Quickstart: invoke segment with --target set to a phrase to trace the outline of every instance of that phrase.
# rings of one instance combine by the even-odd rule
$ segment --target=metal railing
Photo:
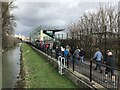
[[[118,69],[114,68],[115,72],[114,76],[115,80],[114,84],[112,81],[112,77],[111,79],[112,76],[110,72],[107,76],[107,78],[106,78],[105,71],[106,67],[112,68],[111,67],[106,65],[102,63],[101,64],[102,73],[98,72],[98,70],[94,70],[96,63],[96,62],[90,60],[88,61],[89,60],[85,61],[85,62],[84,64],[79,62],[79,64],[76,64],[74,57],[71,58],[73,58],[71,61],[70,57],[67,57],[67,61],[66,65],[67,63],[67,68],[70,68],[74,71],[72,72],[76,71],[84,75],[89,78],[90,82],[94,81],[93,80],[103,86],[108,89],[119,90],[120,90],[120,77],[119,73],[120,71]],[[55,56],[60,56],[54,51],[56,50],[50,49],[42,49],[30,43],[27,44],[29,44],[44,52],[46,54],[50,56],[52,57],[50,58],[56,58],[57,61],[57,57]],[[106,79],[107,81],[108,82],[103,81]]]
[[[96,62],[90,61],[90,72],[93,74],[89,74],[91,75],[89,76],[93,78],[90,80],[93,80],[97,82],[107,88],[111,89],[111,88],[115,90],[120,90],[120,77],[119,73],[120,71],[117,69],[113,67],[108,66],[102,63],[101,64],[102,73],[101,74],[98,70],[94,70],[95,66],[95,64],[98,64]],[[114,69],[114,75],[111,74],[111,72],[107,74],[105,74],[106,70],[106,68],[110,69]]]

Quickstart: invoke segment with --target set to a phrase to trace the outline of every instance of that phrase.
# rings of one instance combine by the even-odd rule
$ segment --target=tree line
[[[15,21],[16,19],[16,18],[12,13],[11,15],[11,10],[15,9],[16,8],[17,8],[14,3],[13,1],[10,1],[6,2],[1,2],[1,7],[2,19],[2,23],[1,21],[2,25],[2,29],[1,27],[2,31],[2,49],[5,49],[10,48],[15,46],[15,45],[18,41],[18,39],[16,38],[14,38],[14,33],[16,25]]]
[[[115,7],[111,6],[107,7],[108,6],[100,6],[97,12],[91,13],[85,13],[80,17],[78,21],[74,22],[68,26],[69,34],[69,39],[62,41],[65,43],[69,45],[74,46],[78,45],[80,48],[84,48],[84,49],[87,53],[87,57],[92,57],[94,53],[96,48],[98,47],[103,52],[104,56],[107,49],[113,50],[112,51],[117,61],[118,61],[119,52],[119,42],[118,25],[118,20],[119,22],[118,16],[118,12]],[[73,40],[69,42],[68,42],[69,40]]]

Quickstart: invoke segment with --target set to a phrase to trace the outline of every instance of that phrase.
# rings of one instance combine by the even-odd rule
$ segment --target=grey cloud
[[[71,2],[66,3],[54,2],[16,2],[16,4],[18,7],[19,8],[11,12],[16,16],[16,17],[20,19],[21,20],[17,21],[17,25],[16,32],[17,34],[20,33],[27,36],[29,35],[29,33],[33,30],[31,29],[40,25],[49,26],[53,26],[61,28],[66,28],[67,24],[68,24],[72,21],[78,20],[78,19],[85,11],[86,10],[90,9],[94,9],[98,7],[99,3],[95,2],[94,3],[90,2],[77,2],[69,3]]]

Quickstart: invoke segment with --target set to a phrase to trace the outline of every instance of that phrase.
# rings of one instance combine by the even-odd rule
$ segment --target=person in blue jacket
[[[67,62],[68,56],[69,53],[67,49],[65,47],[64,53],[64,57],[66,62]]]
[[[101,64],[103,57],[103,56],[100,50],[98,49],[100,48],[95,49],[97,50],[94,55],[93,60],[96,60],[96,66],[94,70],[97,70],[99,68],[101,74],[102,72],[101,66],[102,62]]]

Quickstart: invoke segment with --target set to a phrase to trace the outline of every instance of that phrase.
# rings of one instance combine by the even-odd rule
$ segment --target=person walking
[[[83,63],[84,63],[84,57],[85,53],[83,49],[81,48],[79,55],[80,57],[80,62]]]
[[[61,54],[63,58],[64,56],[64,51],[65,49],[62,45],[61,48]]]
[[[103,56],[100,50],[98,49],[100,48],[95,49],[97,50],[94,55],[93,59],[91,59],[96,61],[96,66],[94,70],[97,70],[99,67],[100,73],[102,73],[101,64],[103,57]]]
[[[76,49],[74,46],[70,49],[71,56],[70,59],[70,61],[73,61],[74,57],[74,53]]]
[[[78,62],[80,50],[77,45],[77,48],[74,53],[75,54],[73,54],[76,60],[76,64],[78,64]]]
[[[105,63],[108,56],[108,53],[111,51],[108,49],[105,54],[104,56],[103,63]]]
[[[68,49],[65,48],[64,53],[65,62],[67,62],[68,58],[68,53],[69,55]]]
[[[50,46],[47,42],[45,46],[46,50],[47,55],[48,54],[49,46]]]
[[[111,76],[113,85],[115,85],[115,80],[114,71],[115,61],[113,57],[112,52],[109,51],[107,56],[106,59],[105,63],[106,67],[105,72],[105,82],[107,82],[108,74],[110,72],[111,72]]]
[[[59,46],[56,46],[55,52],[56,52],[55,58],[58,59],[59,55],[60,57],[61,50]]]

